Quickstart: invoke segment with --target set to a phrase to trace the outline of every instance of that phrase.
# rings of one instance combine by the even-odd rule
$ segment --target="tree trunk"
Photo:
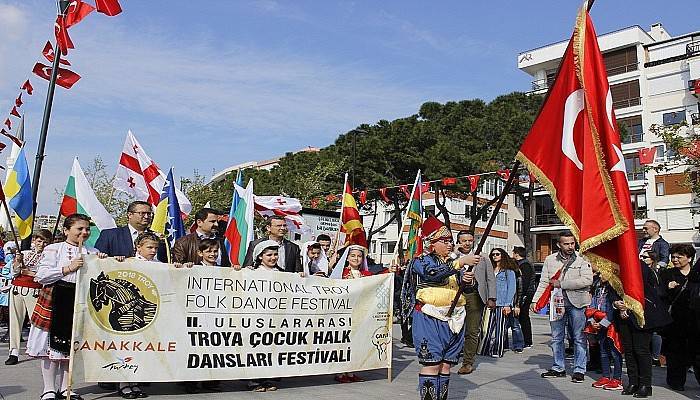
[[[444,189],[440,185],[436,185],[435,202],[436,207],[438,208],[444,219],[444,223],[448,230],[451,230],[451,225],[449,213],[445,204],[446,202],[446,197]],[[442,201],[439,199],[442,195]]]

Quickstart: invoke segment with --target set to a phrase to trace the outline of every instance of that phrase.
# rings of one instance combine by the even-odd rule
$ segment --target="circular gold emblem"
[[[160,301],[159,293],[154,283],[149,277],[138,271],[130,270],[117,270],[107,273],[101,272],[99,276],[90,280],[89,303],[88,308],[93,319],[99,326],[105,330],[121,334],[129,334],[141,331],[150,325],[155,319],[157,315]]]

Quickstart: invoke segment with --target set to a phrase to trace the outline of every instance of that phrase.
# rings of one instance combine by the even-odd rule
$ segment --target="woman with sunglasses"
[[[509,257],[506,251],[500,248],[494,248],[489,256],[493,266],[496,279],[496,308],[492,310],[485,309],[478,352],[479,354],[499,358],[503,356],[508,324],[509,320],[513,319],[513,305],[516,292],[516,275],[517,265],[513,259]],[[524,346],[522,333],[519,326],[514,324],[513,346],[515,352],[521,352]]]

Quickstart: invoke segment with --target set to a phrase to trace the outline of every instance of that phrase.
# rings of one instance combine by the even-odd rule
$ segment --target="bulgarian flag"
[[[407,217],[410,221],[410,225],[407,243],[408,254],[406,259],[410,260],[422,254],[422,239],[420,231],[422,223],[423,208],[422,207],[422,184],[421,171],[419,170],[413,187],[410,202],[408,209]]]
[[[358,245],[368,249],[366,235],[360,216],[357,204],[352,193],[352,189],[348,182],[347,175],[346,173],[345,178],[344,192],[342,201],[341,222],[341,232],[345,233],[345,243],[348,245]]]
[[[79,163],[76,157],[73,164],[72,170],[65,189],[60,209],[60,215],[66,217],[72,214],[79,213],[87,215],[91,218],[91,223],[90,236],[84,244],[88,246],[93,246],[102,230],[112,228],[116,228],[116,224],[113,218],[100,202],[89,184]]]
[[[253,180],[250,179],[245,189],[237,183],[234,183],[234,192],[232,200],[232,209],[225,234],[225,245],[232,265],[243,265],[244,260],[249,243],[253,241],[254,237],[254,213]]]

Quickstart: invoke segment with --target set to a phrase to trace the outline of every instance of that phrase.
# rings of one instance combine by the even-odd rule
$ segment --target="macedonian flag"
[[[347,181],[347,175],[346,175],[343,198],[342,200],[341,223],[342,223],[341,230],[346,235],[345,240],[345,245],[359,245],[367,249],[367,242],[366,235],[359,212],[357,204],[352,194],[352,189],[350,185]]]
[[[579,240],[581,253],[593,263],[609,281],[635,315],[639,323],[643,325],[644,292],[637,250],[636,236],[624,160],[605,67],[586,2],[578,14],[572,37],[562,59],[557,76],[538,115],[517,156],[547,189],[551,195],[558,215]]]

